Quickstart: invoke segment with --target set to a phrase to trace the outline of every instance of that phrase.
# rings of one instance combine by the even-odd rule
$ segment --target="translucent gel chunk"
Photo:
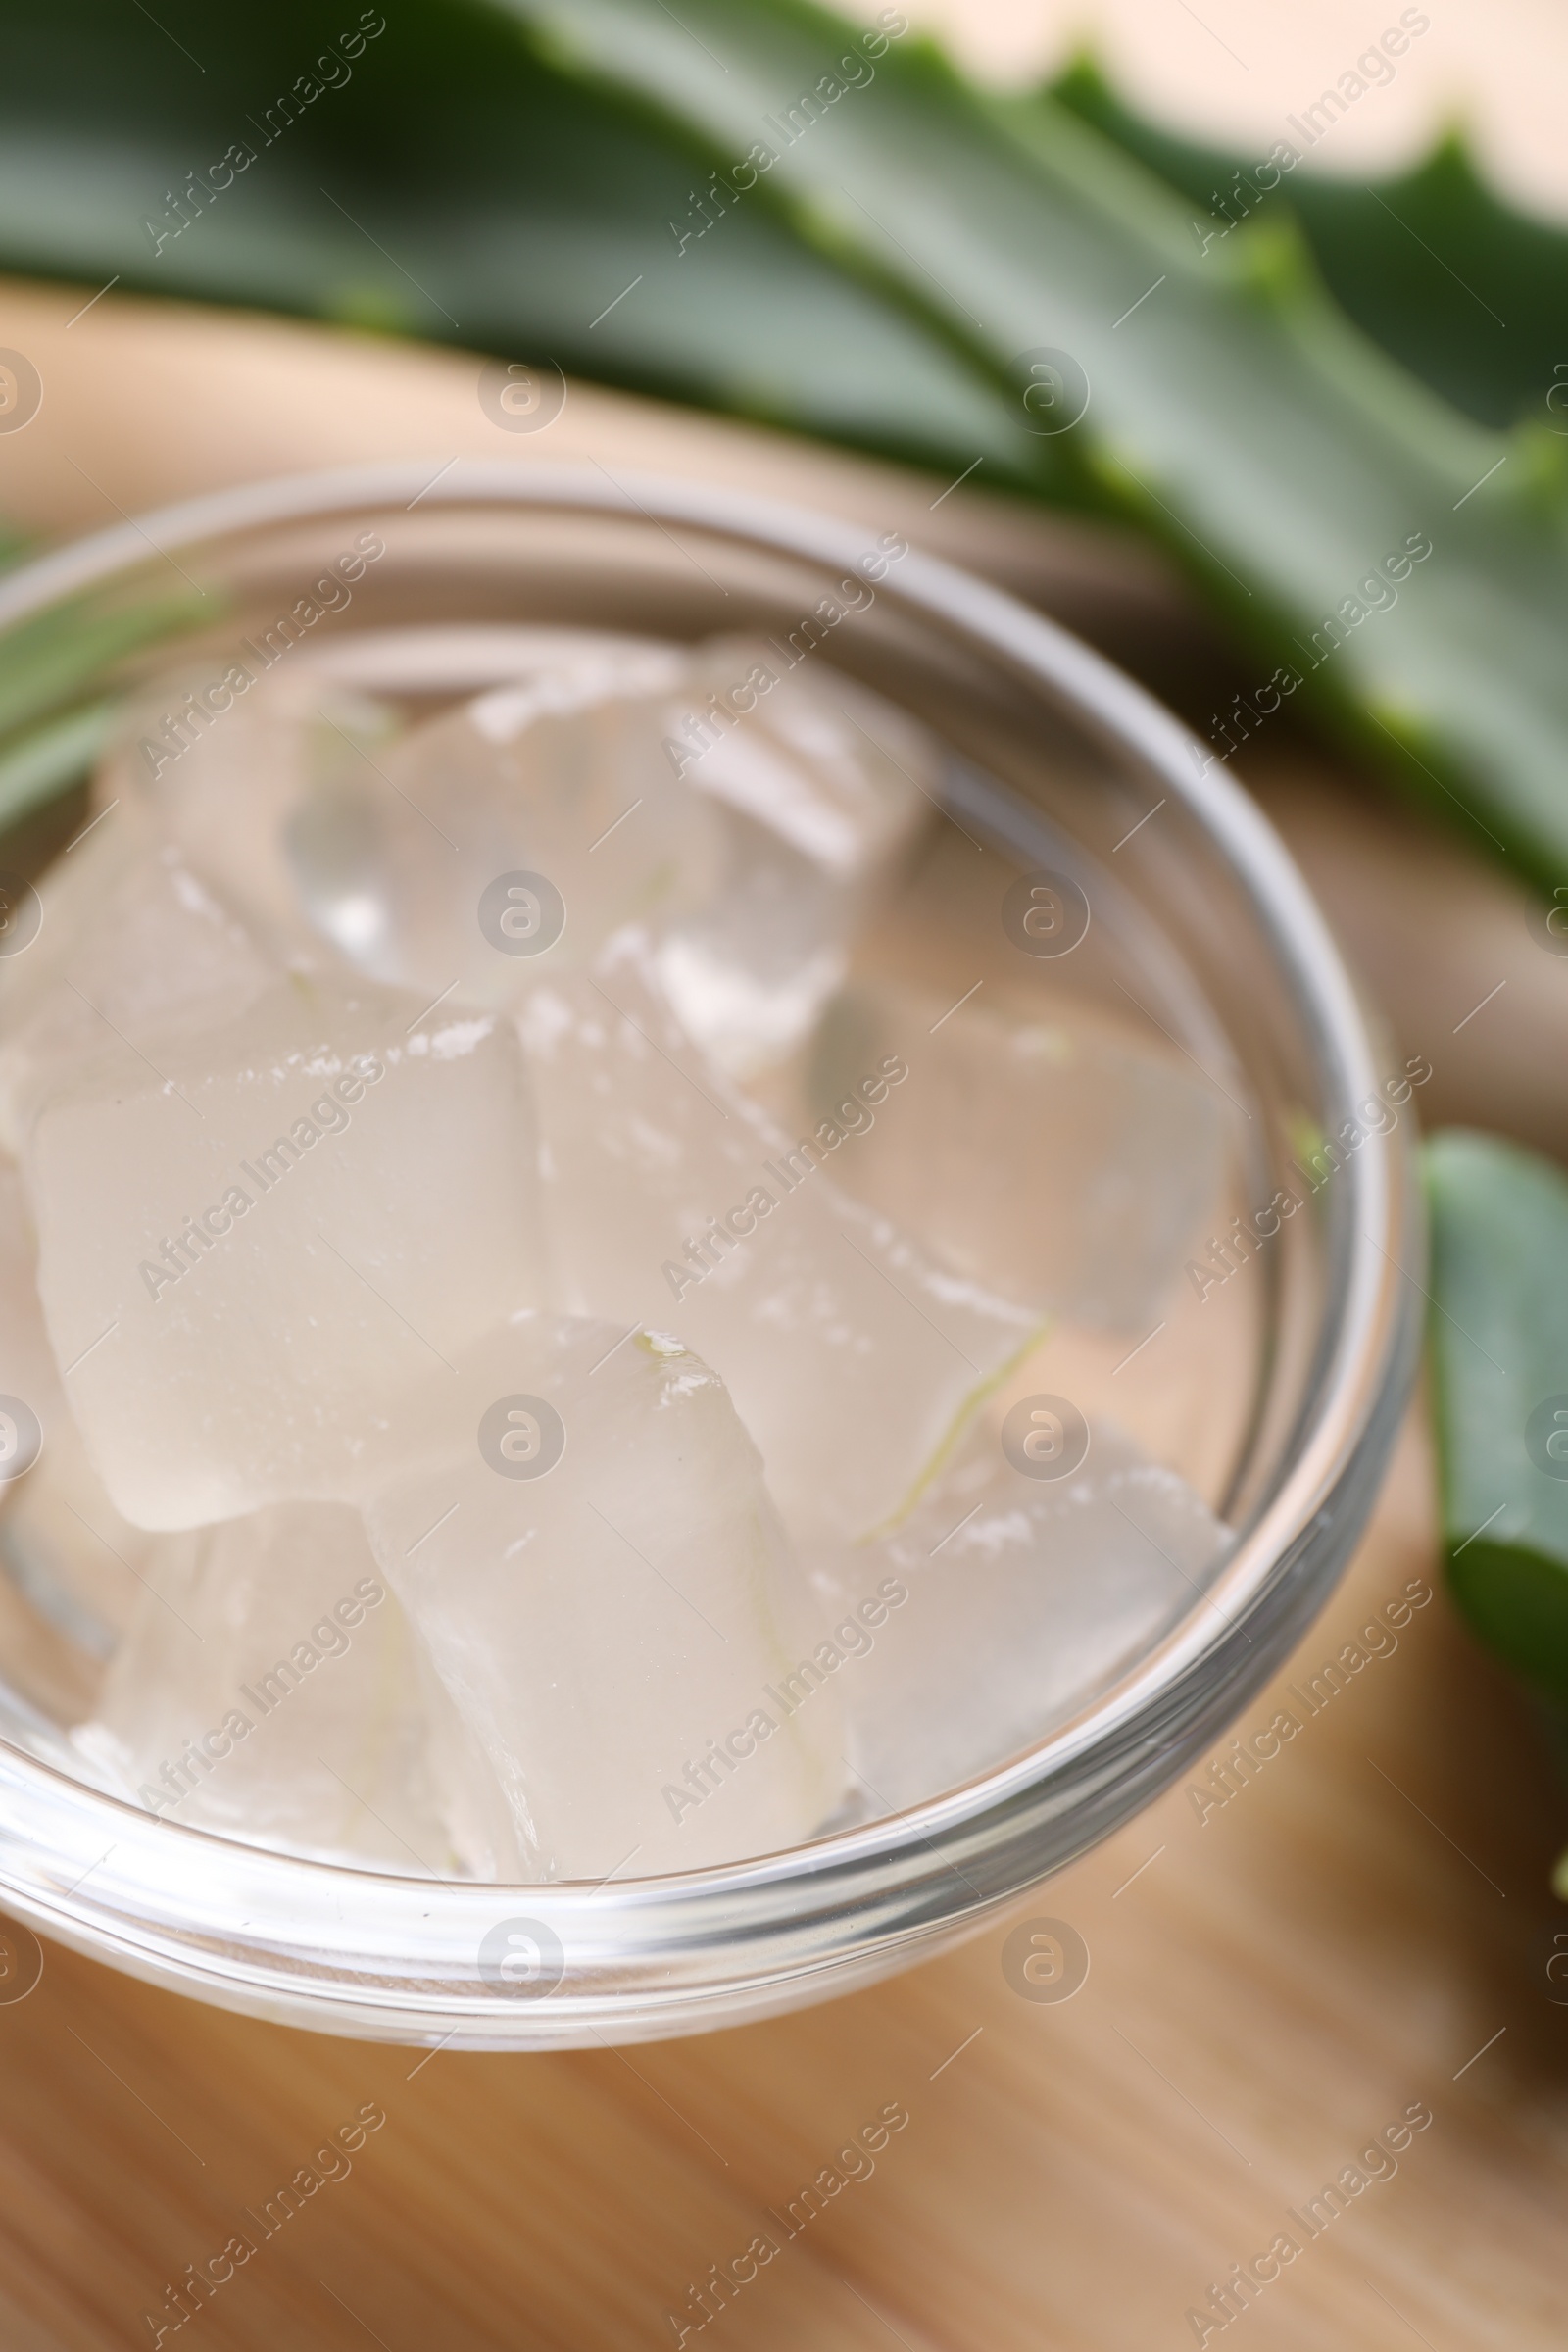
[[[85,1755],[161,1817],[305,1855],[415,1874],[515,1877],[518,1863],[501,1791],[435,1679],[403,1612],[377,1572],[359,1515],[340,1504],[285,1504],[215,1527],[158,1539],[146,1562],[148,1585],[106,1681],[95,1719],[74,1735]]]
[[[44,1448],[34,1467],[9,1488],[0,1501],[0,1566],[32,1608],[85,1656],[104,1662],[116,1651],[141,1594],[152,1538],[124,1520],[115,1508],[89,1460],[79,1433],[61,1398],[53,1415],[44,1407]]]
[[[976,1403],[1029,1345],[1038,1327],[1030,1315],[937,1268],[915,1243],[846,1197],[827,1171],[864,1143],[826,1124],[793,1141],[741,1100],[685,1039],[650,976],[647,941],[626,934],[593,972],[537,990],[520,1016],[540,1108],[546,1203],[565,1299],[579,1311],[672,1329],[721,1376],[762,1455],[769,1488],[793,1533],[864,1534],[908,1505]]]
[[[377,696],[433,696],[467,695],[594,662],[602,663],[650,655],[668,656],[668,641],[615,632],[583,630],[525,624],[488,624],[466,621],[372,629],[309,648],[306,656],[313,687]]]
[[[955,1468],[898,1530],[874,1544],[811,1552],[812,1571],[845,1661],[839,1680],[847,1720],[850,1761],[871,1814],[892,1811],[930,1798],[1024,1750],[1104,1685],[1194,1605],[1224,1550],[1228,1533],[1177,1473],[1151,1461],[1109,1423],[1096,1422],[1088,1456],[1076,1474],[1054,1483],[1020,1475],[1002,1454],[993,1428],[977,1434]]]
[[[814,1606],[763,1484],[759,1458],[716,1374],[673,1341],[590,1321],[524,1317],[466,1356],[433,1422],[410,1442],[418,1465],[385,1484],[366,1510],[377,1560],[426,1642],[445,1685],[502,1779],[533,1875],[556,1880],[677,1872],[787,1846],[811,1836],[838,1800],[843,1774],[834,1690],[793,1710],[779,1689],[816,1641]]]
[[[684,775],[721,813],[725,869],[710,902],[671,927],[660,948],[660,974],[681,1023],[715,1059],[738,1076],[750,1076],[785,1058],[805,1038],[844,974],[851,936],[933,808],[940,784],[941,749],[927,732],[891,706],[824,664],[790,669],[802,658],[764,640],[715,640],[695,653],[688,710],[670,709],[669,738]]]
[[[91,1456],[119,1511],[150,1530],[191,1528],[286,1499],[352,1499],[384,1440],[393,1402],[416,1378],[451,1379],[451,1359],[501,1315],[543,1297],[532,1111],[515,1035],[493,1014],[427,1012],[418,999],[365,983],[315,982],[296,976],[212,1034],[163,1037],[109,1080],[88,1071],[46,1105],[35,1126],[26,1173],[39,1233],[39,1284],[49,1334]]]
[[[0,1396],[8,1400],[0,1433],[0,1567],[33,1609],[84,1655],[101,1661],[110,1655],[132,1612],[148,1538],[119,1517],[92,1469],[62,1389],[36,1291],[35,1242],[20,1174],[0,1165]],[[27,1414],[34,1419],[42,1448],[26,1467],[32,1440]]]
[[[940,786],[943,754],[935,738],[907,714],[827,663],[806,663],[798,652],[768,640],[719,637],[697,647],[691,657],[692,717],[675,731],[693,750],[683,772],[697,790],[755,820],[842,885],[862,884],[898,855]]]
[[[36,1285],[36,1244],[31,1213],[19,1170],[0,1162],[0,1393],[22,1400],[43,1421],[63,1405],[57,1369],[42,1316]],[[11,1475],[14,1466],[0,1439],[0,1481]]]
[[[1012,1298],[1120,1331],[1146,1330],[1192,1248],[1219,1214],[1233,1114],[1224,1099],[1192,1067],[1072,1016],[1032,1019],[977,1003],[956,1010],[915,990],[881,984],[850,989],[831,1007],[817,1042],[808,1099],[819,1111],[838,1102],[858,1073],[893,1052],[907,1056],[911,1074],[870,1135],[845,1160],[845,1182],[861,1198],[923,1235],[954,1266]]]
[[[680,785],[662,743],[660,696],[684,675],[683,657],[672,648],[567,657],[514,685],[498,688],[413,730],[376,771],[346,779],[331,808],[297,834],[296,868],[317,923],[355,962],[384,978],[483,1003],[509,1003],[550,969],[577,966],[620,924],[692,905],[711,889],[714,867],[713,824],[704,803]]]
[[[84,863],[42,885],[43,924],[33,946],[8,965],[0,1003],[0,1143],[21,1154],[40,1103],[88,1062],[117,1080],[146,1075],[145,1049],[155,1038],[215,1025],[239,1014],[278,979],[278,970],[220,900],[172,847],[143,846],[135,821],[115,810],[72,854]]]
[[[151,821],[139,805],[118,806],[101,813],[33,882],[40,902],[41,921],[35,937],[24,952],[0,961],[0,1069],[10,1041],[33,1017],[42,1002],[59,989],[65,971],[89,939],[102,933],[104,912],[135,861],[156,843]]]
[[[210,686],[213,678],[164,680],[138,700],[106,765],[102,793],[137,809],[279,955],[298,959],[313,926],[339,947],[337,924],[355,928],[354,908],[335,889],[340,869],[353,863],[364,825],[358,797],[363,786],[368,805],[399,808],[381,773],[400,725],[389,706],[335,685],[317,662],[298,662],[261,674],[205,723],[195,715],[186,683]],[[380,922],[376,908],[361,906],[353,944],[364,947]],[[245,665],[259,669],[253,648]]]

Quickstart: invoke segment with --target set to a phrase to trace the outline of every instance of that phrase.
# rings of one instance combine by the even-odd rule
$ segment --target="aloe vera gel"
[[[1232,1106],[1192,1061],[984,969],[972,985],[921,956],[925,909],[1015,879],[945,813],[951,764],[938,737],[866,688],[760,637],[687,645],[525,629],[425,632],[405,682],[390,632],[373,676],[299,654],[201,725],[167,726],[196,680],[162,680],[131,712],[95,785],[98,820],[39,881],[37,937],[0,974],[1,1400],[13,1438],[0,1545],[9,1580],[85,1660],[72,1737],[82,1775],[163,1816],[294,1853],[406,1874],[590,1883],[741,1861],[931,1797],[1028,1747],[1187,1610],[1223,1553],[1226,1532],[1191,1482],[1142,1435],[1058,1394],[1065,1360],[1115,1373],[1161,1318],[1223,1194]],[[1021,971],[1061,907],[1023,905]],[[427,690],[434,638],[463,689]]]

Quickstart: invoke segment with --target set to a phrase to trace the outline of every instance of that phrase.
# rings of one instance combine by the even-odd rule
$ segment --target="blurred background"
[[[1141,0],[1065,7],[1054,0],[933,0],[908,10],[913,22],[937,33],[977,76],[1004,83],[1051,75],[1080,47],[1093,49],[1125,98],[1152,116],[1215,144],[1266,145],[1280,134],[1284,119],[1332,83],[1383,27],[1383,19],[1348,0],[1329,0],[1305,13],[1231,4],[1192,11],[1177,0],[1152,6]],[[1568,34],[1559,12],[1531,0],[1503,0],[1499,6],[1438,11],[1373,107],[1349,110],[1321,165],[1344,174],[1369,176],[1410,166],[1425,154],[1440,129],[1462,123],[1493,184],[1524,205],[1557,219],[1568,202],[1568,176],[1559,130],[1559,101],[1568,65]]]
[[[1542,929],[1568,854],[1565,503],[1568,356],[1568,22],[1542,0],[1279,11],[1254,0],[948,0],[852,12],[861,36],[776,0],[308,10],[289,2],[257,21],[134,0],[0,12],[0,519],[36,545],[236,480],[377,457],[575,460],[728,481],[907,533],[1067,620],[1165,694],[1280,824],[1403,1053],[1431,1057],[1423,1113],[1568,1159],[1567,962]],[[188,2324],[222,2345],[645,2347],[719,2333],[734,2346],[1148,2352],[1243,2328],[1261,2352],[1333,2343],[1524,2352],[1562,2341],[1568,1913],[1550,1891],[1567,1814],[1537,1692],[1482,1648],[1446,1595],[1447,1520],[1424,1400],[1355,1567],[1290,1673],[1311,1673],[1401,1592],[1437,1597],[1242,1801],[1205,1816],[1186,1784],[1019,1912],[1068,1921],[1093,1955],[1083,1996],[1053,2006],[1017,1998],[998,1957],[1007,1930],[853,2001],[696,2042],[548,2058],[424,2056],[328,2041],[198,2009],[51,1948],[35,1989],[0,2009],[0,2307],[8,2345],[84,2350],[172,2335],[171,2289],[364,2102],[386,2114],[354,2164]],[[910,2120],[775,2264],[707,2320],[694,2293],[891,2102]],[[1266,727],[1244,723],[1259,679],[1338,612],[1329,676]],[[1437,560],[1396,611],[1344,609],[1393,530],[1432,533]],[[1224,2294],[1232,2272],[1294,2230],[1304,2250],[1259,2295]],[[855,55],[806,135],[776,128],[824,61]],[[1297,2224],[1327,2181],[1347,2183],[1332,2228]],[[1568,1529],[1545,1528],[1533,1556],[1568,1561]],[[755,137],[776,139],[776,167],[744,168]],[[1406,2129],[1393,2171],[1370,2148]]]

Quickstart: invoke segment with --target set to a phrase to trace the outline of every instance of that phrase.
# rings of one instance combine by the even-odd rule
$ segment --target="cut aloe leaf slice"
[[[1455,1130],[1434,1138],[1425,1152],[1433,1246],[1430,1340],[1442,1487],[1443,1529],[1450,1587],[1464,1615],[1492,1649],[1551,1698],[1568,1704],[1568,1179],[1548,1162],[1494,1138]]]

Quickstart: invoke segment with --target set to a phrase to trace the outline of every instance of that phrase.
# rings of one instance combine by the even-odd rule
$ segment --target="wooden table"
[[[1223,1807],[1194,1803],[1207,1767],[1019,1910],[1072,1923],[1092,1954],[1083,1990],[1056,2005],[1019,1998],[1002,1973],[1003,1928],[874,1991],[766,2025],[681,2043],[556,2057],[427,2056],[258,2026],[146,1987],[53,1947],[36,1990],[0,2011],[0,2308],[6,2352],[90,2352],[176,2338],[168,2289],[240,2231],[260,2242],[177,2338],[244,2348],[561,2347],[564,2352],[714,2342],[738,2352],[1156,2352],[1199,2340],[1188,2312],[1283,2235],[1299,2247],[1220,2331],[1263,2352],[1557,2347],[1568,2312],[1562,2217],[1568,2186],[1568,1916],[1545,1890],[1568,1815],[1516,1697],[1456,1627],[1440,1592]],[[242,476],[376,455],[514,454],[477,408],[474,362],[245,319],[156,311],[108,297],[67,332],[75,291],[8,288],[4,335],[41,368],[46,404],[27,432],[0,439],[0,511],[55,532]],[[1568,1152],[1561,1019],[1568,965],[1535,949],[1519,897],[1306,747],[1288,746],[1254,776],[1389,1012],[1401,1047],[1434,1060],[1427,1114],[1494,1122]],[[1106,537],[1009,513],[965,489],[931,509],[939,484],[576,386],[559,426],[520,453],[707,473],[895,525],[1005,580],[1101,636],[1196,666],[1215,655],[1157,564]],[[1436,1577],[1428,1451],[1414,1421],[1356,1566],[1282,1680],[1302,1684],[1391,1598]],[[705,2327],[689,2292],[762,2235],[779,2249]],[[332,2173],[265,2239],[251,2215],[310,2166]],[[346,2160],[315,2162],[329,2134],[367,2110],[385,2119]],[[887,2107],[908,2115],[870,2163],[839,2152]],[[842,2185],[790,2236],[789,2204],[827,2168]],[[1357,2160],[1411,2108],[1432,2118],[1396,2155]],[[1266,1694],[1238,1729],[1269,1722]]]

